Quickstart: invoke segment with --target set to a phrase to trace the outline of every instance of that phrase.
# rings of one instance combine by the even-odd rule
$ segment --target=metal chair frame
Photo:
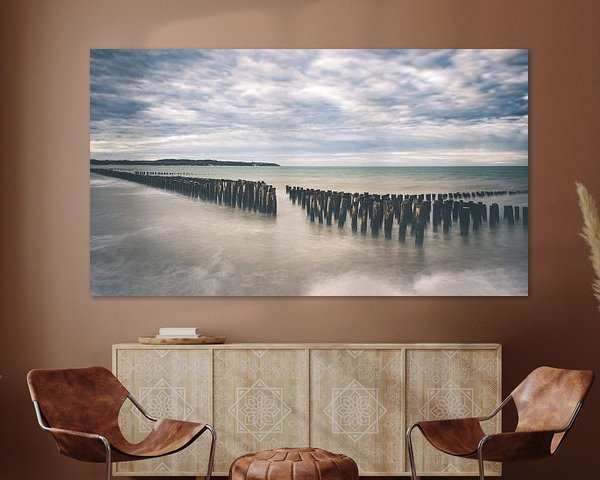
[[[205,480],[211,480],[212,473],[214,464],[215,448],[217,437],[215,429],[210,425],[206,424],[204,430],[201,431],[197,438],[200,438],[201,434],[207,429],[211,435],[211,445],[207,470]],[[105,449],[106,454],[105,467],[105,476],[106,480],[111,480],[112,476],[111,448],[110,444],[106,438],[98,434],[98,440],[101,441]],[[45,431],[50,431],[51,427],[44,418],[37,400],[33,400],[33,404],[39,426]],[[158,418],[151,416],[135,398],[130,394],[128,394],[127,399],[129,399],[138,410],[149,420],[154,422],[158,421]],[[187,446],[170,453],[171,454],[175,453],[187,447]]]
[[[420,480],[416,473],[416,469],[414,457],[414,451],[412,441],[412,431],[422,422],[416,422],[407,429],[406,438],[408,449],[410,468],[411,466],[411,480]],[[554,455],[559,449],[566,436],[573,425],[580,411],[583,404],[582,402],[578,402],[569,420],[565,426],[559,429],[550,431],[554,433],[565,433],[556,448],[550,455]],[[483,455],[483,451],[485,444],[494,436],[493,435],[487,435],[480,440],[477,450],[478,454],[478,464],[480,480],[485,480],[484,462]],[[496,416],[512,399],[512,395],[508,395],[496,409],[491,414],[476,418],[480,422],[489,420]]]

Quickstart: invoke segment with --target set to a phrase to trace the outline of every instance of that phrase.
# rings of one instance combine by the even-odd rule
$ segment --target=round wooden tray
[[[226,342],[226,336],[202,336],[197,338],[172,338],[168,339],[151,337],[138,337],[138,342],[142,344],[155,345],[185,345],[208,344],[222,344]]]

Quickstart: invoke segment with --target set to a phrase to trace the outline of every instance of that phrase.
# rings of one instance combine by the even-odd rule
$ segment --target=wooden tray
[[[202,336],[197,338],[173,338],[167,339],[151,337],[138,337],[138,342],[142,344],[155,345],[185,345],[208,344],[222,344],[226,342],[226,336]]]

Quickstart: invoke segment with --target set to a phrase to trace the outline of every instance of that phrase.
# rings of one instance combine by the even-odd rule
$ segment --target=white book
[[[166,327],[159,329],[159,335],[200,335],[200,329],[196,327]]]
[[[200,335],[163,335],[159,334],[154,336],[156,337],[154,338],[161,339],[184,339],[182,338],[189,339],[187,338],[192,339],[200,338]]]

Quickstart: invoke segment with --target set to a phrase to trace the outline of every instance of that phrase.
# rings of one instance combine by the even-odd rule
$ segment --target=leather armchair
[[[110,480],[112,462],[141,460],[175,453],[189,446],[203,433],[209,431],[212,437],[206,480],[210,480],[214,459],[216,433],[210,425],[176,420],[155,418],[148,413],[110,372],[101,366],[75,369],[47,370],[31,370],[27,377],[30,392],[38,422],[41,428],[52,435],[62,455],[88,462],[102,462],[106,464],[106,478]],[[118,415],[122,405],[128,398],[146,418],[154,422],[154,428],[146,438],[137,444],[130,443],[123,436],[118,424]]]
[[[484,480],[484,461],[495,461],[499,462],[541,459],[555,454],[565,437],[572,427],[593,382],[595,374],[589,370],[567,370],[548,367],[540,367],[528,375],[499,406],[494,412],[484,417],[417,422],[409,427],[406,434],[412,479],[417,480],[412,439],[412,431],[418,428],[430,444],[437,449],[450,455],[478,460],[480,480]],[[519,418],[518,424],[515,431],[486,435],[480,423],[495,417],[511,400],[515,404]]]

